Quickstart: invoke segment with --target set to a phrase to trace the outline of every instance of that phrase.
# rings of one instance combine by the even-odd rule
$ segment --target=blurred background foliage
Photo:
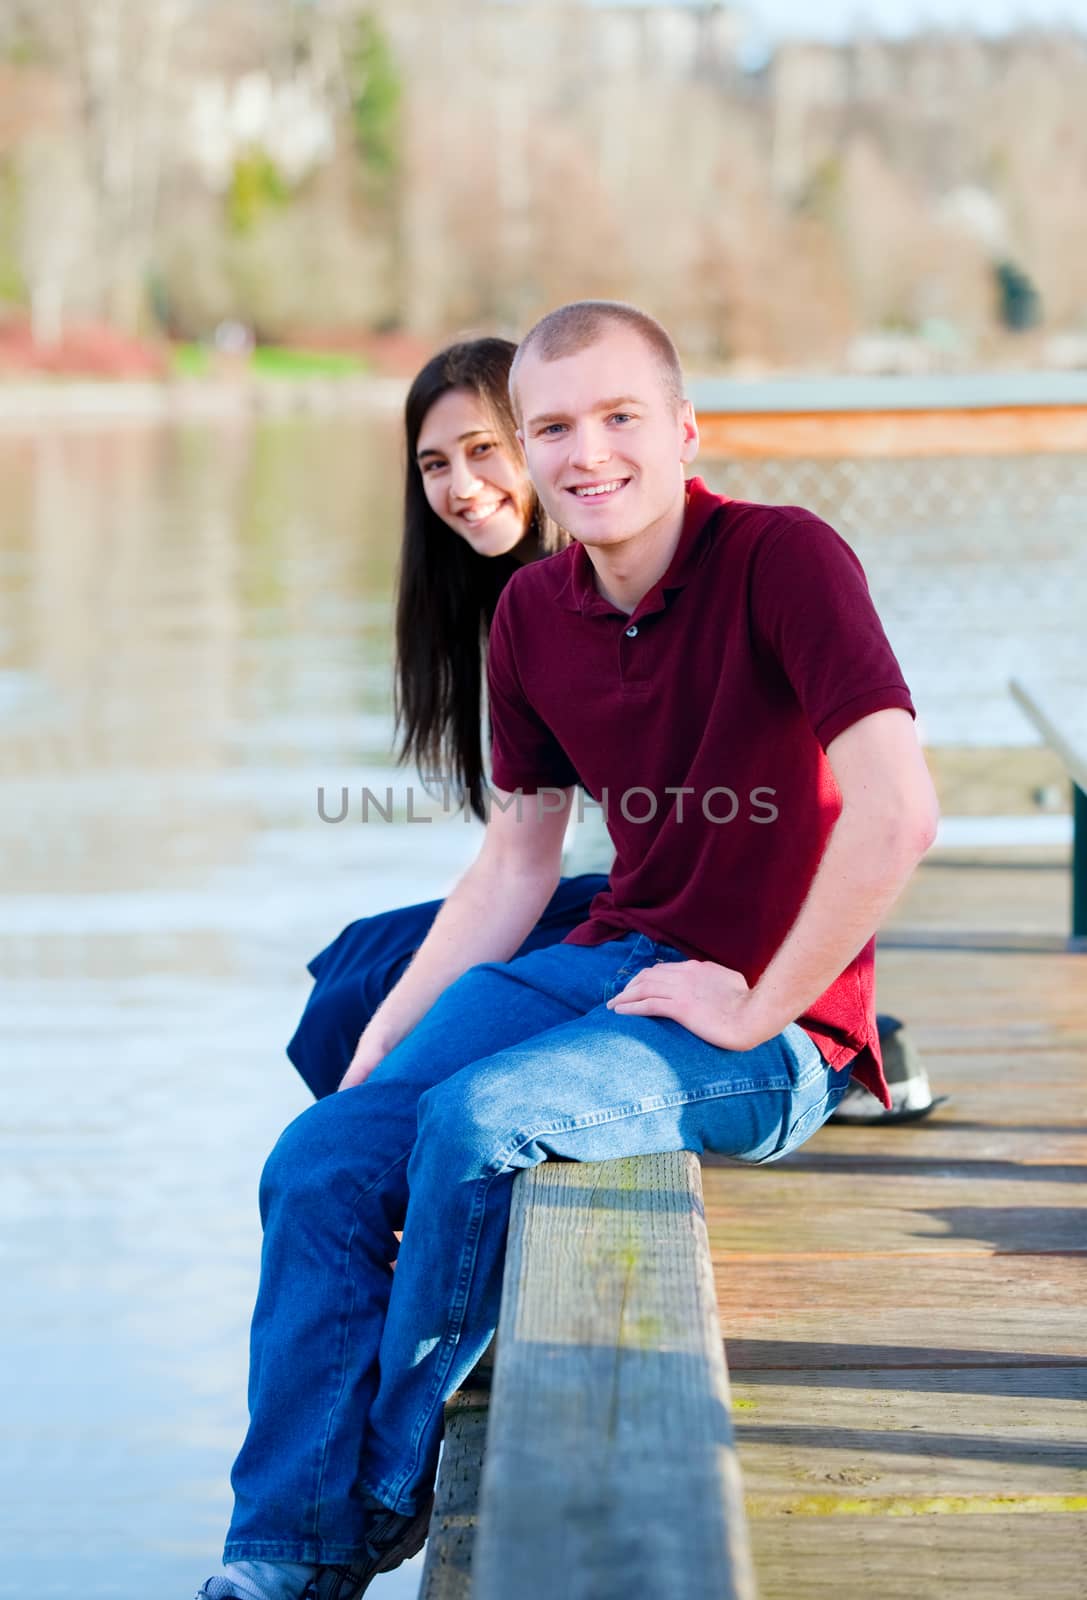
[[[723,4],[581,4],[566,0],[90,0],[0,0],[0,322],[27,321],[38,346],[57,344],[72,323],[96,322],[131,337],[204,340],[224,321],[241,323],[258,339],[365,352],[375,334],[429,343],[467,326],[517,330],[562,298],[597,293],[637,299],[668,322],[693,365],[737,371],[833,365],[858,370],[941,370],[1014,359],[1053,365],[1087,365],[1087,118],[1087,36],[1071,27],[984,39],[946,28],[891,41],[860,30],[848,43],[785,42],[753,55],[743,13]]]

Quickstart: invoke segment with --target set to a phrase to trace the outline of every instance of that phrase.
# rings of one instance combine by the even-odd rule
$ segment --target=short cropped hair
[[[521,420],[516,387],[518,370],[528,352],[533,349],[544,361],[554,361],[576,354],[597,342],[611,326],[627,327],[640,336],[657,360],[671,404],[677,411],[684,399],[684,382],[679,356],[670,335],[653,317],[628,303],[606,300],[583,300],[562,306],[547,314],[532,327],[519,345],[511,367],[509,379],[510,397],[515,415]]]

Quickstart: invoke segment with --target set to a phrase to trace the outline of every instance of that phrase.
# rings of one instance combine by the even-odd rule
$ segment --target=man
[[[571,548],[516,574],[497,608],[488,651],[495,802],[479,857],[449,897],[410,968],[367,1026],[340,1090],[295,1119],[272,1152],[261,1183],[265,1244],[253,1333],[249,1432],[232,1476],[237,1500],[222,1575],[200,1593],[274,1600],[350,1600],[424,1541],[445,1400],[475,1365],[496,1325],[513,1174],[549,1156],[585,1160],[688,1147],[758,1163],[780,1159],[822,1125],[854,1076],[887,1105],[872,1001],[874,932],[935,834],[935,799],[913,728],[910,698],[851,551],[808,512],[730,502],[683,478],[699,442],[672,341],[654,321],[630,307],[590,301],[559,309],[531,330],[510,379],[529,470],[547,510],[574,536]],[[616,858],[608,889],[565,943],[509,961],[554,891],[569,801],[579,777],[607,809]]]

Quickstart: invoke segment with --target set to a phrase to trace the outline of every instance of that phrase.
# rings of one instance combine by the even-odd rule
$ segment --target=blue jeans
[[[231,1476],[237,1499],[224,1559],[336,1563],[362,1556],[366,1494],[403,1513],[414,1513],[434,1482],[446,1398],[462,1383],[487,1346],[496,1327],[514,1173],[549,1158],[596,1160],[667,1150],[709,1150],[750,1163],[774,1162],[804,1142],[829,1116],[849,1081],[849,1067],[833,1071],[798,1025],[748,1053],[719,1050],[669,1019],[616,1015],[604,1003],[647,964],[687,959],[672,948],[632,934],[597,947],[551,946],[505,963],[478,965],[457,981],[363,1084],[320,1100],[288,1126],[269,1158],[260,1187],[265,1246],[252,1333],[249,1431]]]

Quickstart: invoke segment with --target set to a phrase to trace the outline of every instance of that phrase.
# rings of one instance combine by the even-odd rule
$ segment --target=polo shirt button
[[[629,638],[635,638],[638,634],[638,625],[631,625],[626,631],[626,636]]]

